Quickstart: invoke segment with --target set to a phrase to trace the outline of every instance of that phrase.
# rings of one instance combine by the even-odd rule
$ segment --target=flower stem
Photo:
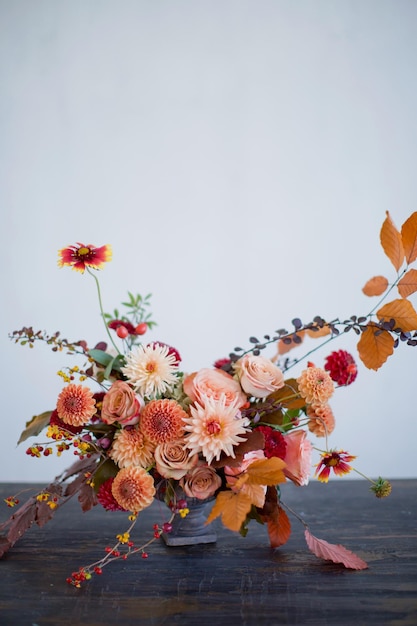
[[[112,337],[106,322],[102,302],[100,286],[99,281],[96,275],[87,267],[88,272],[94,279],[96,284],[100,311],[101,316],[108,336],[113,346],[118,354],[120,354],[120,351],[114,341],[113,337]]]

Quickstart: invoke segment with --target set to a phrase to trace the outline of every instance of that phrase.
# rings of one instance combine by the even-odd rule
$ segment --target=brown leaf
[[[85,512],[97,505],[98,501],[93,487],[85,482],[81,485],[78,496],[78,500],[81,505],[82,511]]]
[[[265,443],[265,439],[260,430],[256,429],[242,435],[247,439],[234,447],[235,458],[226,455],[222,453],[218,461],[212,460],[211,466],[217,469],[223,467],[226,465],[232,467],[240,465],[246,453],[255,450],[263,450]]]
[[[417,292],[417,270],[411,268],[401,279],[398,283],[398,290],[400,295],[404,298],[406,298],[413,293]]]
[[[298,390],[298,385],[296,379],[288,379],[284,381],[285,385],[278,390],[272,393],[268,397],[268,401],[281,402],[287,409],[302,409],[305,405],[305,400],[299,397]]]
[[[37,436],[49,423],[52,411],[47,411],[39,415],[35,416],[30,420],[26,423],[26,427],[21,434],[19,439],[17,443],[18,445],[24,441],[29,437],[33,436]]]
[[[231,491],[220,491],[217,496],[216,501],[207,519],[206,525],[221,515],[222,523],[228,528],[233,531],[238,532],[246,518],[251,508],[252,504],[249,497],[242,493],[235,493]]]
[[[393,264],[397,272],[403,263],[405,255],[401,235],[395,226],[387,210],[385,219],[380,232],[380,238],[381,244],[385,253]]]
[[[307,528],[305,531],[305,538],[309,548],[317,557],[337,563],[343,564],[346,568],[358,570],[367,569],[368,567],[367,563],[345,547],[339,544],[331,544],[324,540],[319,539],[312,535]]]
[[[405,299],[398,299],[386,304],[377,311],[377,316],[380,321],[389,321],[391,318],[395,320],[396,327],[400,327],[403,332],[417,330],[417,313],[411,303]]]
[[[404,249],[406,259],[407,263],[413,262],[417,257],[417,212],[415,212],[403,223],[401,230],[402,241]]]
[[[365,295],[370,296],[379,296],[385,292],[389,284],[387,279],[383,276],[376,276],[367,281],[362,290]]]
[[[361,359],[364,364],[368,369],[377,370],[384,364],[387,359],[394,351],[394,339],[388,331],[382,331],[373,324],[369,324],[367,328],[362,334],[357,346],[358,352]]]
[[[262,516],[263,521],[266,522],[271,547],[276,548],[285,544],[288,540],[291,534],[291,525],[288,516],[283,508],[277,505],[275,512],[268,516]]]

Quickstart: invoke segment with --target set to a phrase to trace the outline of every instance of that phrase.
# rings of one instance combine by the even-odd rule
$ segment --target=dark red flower
[[[264,453],[267,458],[276,457],[283,459],[285,459],[286,449],[286,442],[284,436],[278,431],[269,426],[258,426],[256,429],[262,432],[265,440]]]
[[[114,497],[112,493],[112,486],[114,479],[112,476],[101,485],[97,493],[97,499],[102,506],[107,510],[112,511],[125,511],[117,502]]]
[[[50,418],[50,422],[49,422],[51,426],[58,426],[61,430],[69,433],[73,435],[78,434],[83,430],[83,425],[78,426],[74,426],[66,423],[61,419],[59,417],[56,408],[52,413]]]
[[[163,342],[157,341],[156,342],[152,342],[153,345],[160,346],[164,347],[165,345],[168,349],[168,355],[172,354],[175,356],[176,362],[173,364],[178,365],[182,360],[180,354],[177,349]],[[147,344],[150,345],[152,344]]]
[[[218,369],[224,369],[224,367],[229,365],[231,362],[230,358],[220,358],[214,362],[214,367]]]
[[[351,354],[344,350],[341,350],[333,352],[326,358],[324,368],[329,374],[332,380],[342,387],[350,384],[357,378],[357,366]]]

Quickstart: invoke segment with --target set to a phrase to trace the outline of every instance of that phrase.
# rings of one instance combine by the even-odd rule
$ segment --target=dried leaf
[[[388,280],[383,276],[376,276],[367,281],[362,290],[365,295],[370,296],[378,296],[384,293],[388,287]]]
[[[346,568],[358,570],[367,569],[368,567],[367,563],[348,549],[341,545],[331,544],[324,540],[319,539],[312,535],[307,528],[305,531],[305,538],[309,548],[317,557],[337,563],[343,564]]]
[[[18,445],[24,441],[29,437],[33,436],[37,436],[49,423],[52,411],[47,411],[39,415],[35,416],[30,420],[26,423],[26,427],[21,434],[19,439],[17,443]]]
[[[387,210],[385,219],[380,232],[380,240],[384,251],[396,269],[397,272],[403,263],[405,255],[403,245],[402,238],[400,233],[395,226]]]
[[[240,465],[245,454],[250,451],[263,449],[265,442],[264,436],[260,430],[256,429],[245,434],[246,439],[234,448],[235,458],[226,455],[222,453],[220,458],[217,462],[214,458],[211,464],[215,469],[223,467],[226,465],[232,467]]]
[[[258,508],[262,508],[264,504],[265,500],[265,490],[263,485],[257,484],[248,484],[250,483],[246,484],[245,483],[244,492],[245,495],[250,498],[251,502],[254,506]]]
[[[238,488],[245,483],[252,485],[274,485],[286,481],[285,475],[282,471],[286,464],[283,460],[277,457],[272,457],[270,458],[257,460],[250,464],[241,477],[236,481],[236,488]]]
[[[406,259],[407,263],[413,262],[417,257],[417,212],[415,212],[403,223],[401,230],[402,241],[404,249]]]
[[[85,512],[91,509],[96,505],[98,501],[93,487],[84,481],[80,488],[79,492],[78,499],[81,505],[82,511]]]
[[[262,518],[264,522],[266,522],[271,547],[276,548],[285,544],[288,540],[291,534],[291,525],[288,516],[283,508],[279,506],[277,506],[275,511],[268,516],[263,516]]]
[[[285,342],[281,339],[277,342],[277,346],[278,354],[282,355],[288,352],[294,348],[300,345],[304,339],[305,331],[299,331],[288,336],[291,338],[291,341],[285,341]],[[296,335],[301,339],[297,342],[294,342],[292,339]]]
[[[386,304],[377,311],[377,316],[380,321],[394,319],[396,327],[398,327],[404,332],[417,330],[417,313],[411,303],[405,299],[398,299]]]
[[[0,535],[0,559],[12,546],[12,544],[8,541],[6,537],[2,535]]]
[[[417,292],[417,270],[411,268],[401,279],[398,283],[398,290],[400,295],[404,298],[406,298],[413,293]]]
[[[298,384],[296,379],[286,379],[283,387],[276,391],[272,393],[268,396],[268,401],[280,402],[288,409],[302,409],[305,405],[305,400],[299,397],[298,390]]]
[[[235,493],[231,491],[220,491],[217,496],[216,501],[207,519],[206,524],[208,524],[221,515],[223,525],[235,532],[239,532],[240,528],[251,508],[252,504],[250,498],[244,494],[240,493]]]
[[[317,324],[317,330],[307,329],[306,328],[306,333],[309,337],[314,338],[320,338],[328,335],[332,332],[330,328],[327,324],[321,327],[320,328]]]
[[[387,359],[394,351],[394,339],[388,331],[382,331],[376,326],[370,323],[367,328],[362,334],[357,346],[358,352],[361,359],[364,364],[368,369],[377,370],[384,364]]]

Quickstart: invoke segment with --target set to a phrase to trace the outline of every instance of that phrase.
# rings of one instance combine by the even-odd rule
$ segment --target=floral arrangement
[[[72,451],[77,457],[72,466],[41,491],[30,496],[0,528],[0,557],[35,523],[43,526],[67,500],[76,494],[84,512],[98,505],[109,511],[127,511],[128,527],[115,537],[115,546],[105,546],[104,555],[68,576],[67,582],[78,587],[111,562],[138,554],[147,559],[151,543],[172,532],[174,520],[187,516],[191,500],[214,502],[206,524],[220,517],[224,526],[245,536],[251,520],[266,525],[272,548],[283,545],[291,534],[289,511],[304,524],[307,547],[316,555],[353,569],[366,569],[367,563],[347,549],[315,537],[302,518],[284,504],[279,486],[288,480],[300,487],[308,484],[311,471],[313,442],[322,441],[315,477],[325,483],[332,472],[339,477],[358,470],[352,466],[355,456],[344,450],[329,448],[328,439],[336,425],[329,401],[337,388],[353,384],[359,372],[354,357],[342,348],[329,354],[321,365],[309,360],[314,351],[351,330],[359,336],[357,347],[359,358],[366,367],[377,371],[400,344],[417,345],[417,314],[408,298],[417,288],[417,270],[409,267],[417,259],[417,213],[413,213],[398,231],[388,212],[379,233],[382,247],[397,272],[392,284],[383,276],[372,277],[362,289],[368,297],[379,296],[378,304],[366,315],[328,321],[318,316],[306,324],[293,318],[291,330],[279,329],[261,339],[250,337],[248,349],[235,348],[228,357],[196,372],[185,373],[178,349],[159,341],[144,341],[144,335],[156,325],[149,310],[151,296],[129,294],[122,313],[104,314],[97,272],[112,258],[111,246],[73,245],[59,251],[59,264],[92,276],[96,283],[100,310],[108,340],[90,348],[85,341],[68,342],[57,333],[49,334],[26,327],[9,335],[18,344],[32,346],[43,341],[55,352],[85,356],[85,367],[74,365],[58,372],[65,384],[53,408],[28,421],[18,443],[44,432],[45,442],[31,444],[26,453],[34,458]],[[165,522],[155,524],[146,540],[137,542],[133,530],[141,511],[152,504],[156,497],[167,505]],[[307,336],[319,342],[300,359],[290,359],[290,349],[301,345]],[[392,491],[388,480],[370,480],[373,493],[382,499]],[[19,505],[18,493],[5,499],[9,508]],[[395,287],[400,297],[383,304]],[[297,375],[288,374],[297,367]],[[269,347],[274,354],[266,356]]]

